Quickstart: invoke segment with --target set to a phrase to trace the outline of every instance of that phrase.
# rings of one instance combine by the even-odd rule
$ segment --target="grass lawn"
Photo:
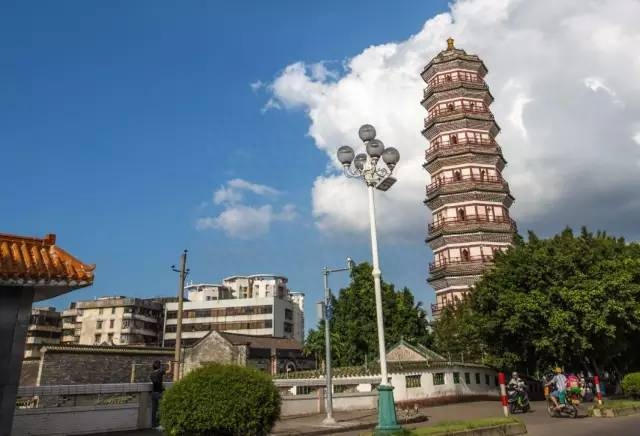
[[[603,400],[603,408],[622,409],[635,407],[640,408],[640,401],[636,400],[626,399],[619,399],[617,400]],[[601,407],[596,404],[592,407]]]
[[[522,422],[518,419],[513,417],[498,417],[496,418],[484,418],[471,420],[457,421],[445,421],[433,426],[418,428],[410,430],[405,430],[397,435],[410,436],[426,436],[442,434],[449,432],[461,431],[487,427],[502,425]]]
[[[413,436],[427,436],[446,432],[461,431],[485,427],[495,426],[521,422],[519,419],[512,417],[504,417],[500,418],[486,418],[462,421],[452,421],[442,422],[434,426],[419,428],[412,430],[409,434]]]

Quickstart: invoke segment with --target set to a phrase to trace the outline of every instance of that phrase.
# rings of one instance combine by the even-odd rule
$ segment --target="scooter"
[[[565,392],[561,392],[558,399],[559,407],[556,407],[549,392],[549,388],[545,385],[545,395],[547,399],[547,408],[549,416],[554,417],[562,417],[577,418],[578,414],[578,406],[580,403],[580,394]]]
[[[509,410],[510,414],[514,414],[519,412],[526,413],[530,410],[530,405],[528,397],[524,388],[519,387],[517,388],[512,388],[508,393],[508,400]]]

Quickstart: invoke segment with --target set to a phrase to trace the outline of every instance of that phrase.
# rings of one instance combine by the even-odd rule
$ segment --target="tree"
[[[376,360],[379,356],[378,348],[374,284],[371,264],[361,263],[351,271],[351,282],[348,288],[341,289],[338,296],[332,296],[333,316],[330,322],[333,364],[337,366],[359,365]],[[394,285],[381,280],[386,344],[393,344],[402,339],[427,346],[431,345],[431,336],[425,310],[420,302],[416,303],[410,290],[406,287],[397,291]],[[316,329],[309,332],[305,344],[305,349],[309,354],[314,355],[320,360],[324,361],[324,321],[321,321]]]
[[[477,283],[463,309],[453,311],[460,316],[445,318],[435,326],[435,335],[438,339],[449,329],[465,329],[477,335],[477,342],[483,344],[496,365],[532,372],[556,365],[578,368],[588,365],[597,371],[601,366],[620,367],[620,373],[640,364],[638,349],[640,325],[640,246],[598,231],[595,235],[583,228],[580,235],[576,237],[569,228],[551,239],[540,239],[531,231],[527,242],[520,241],[505,253],[496,255],[494,267],[486,271]]]

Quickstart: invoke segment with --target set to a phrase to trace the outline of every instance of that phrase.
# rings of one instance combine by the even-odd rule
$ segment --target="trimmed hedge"
[[[167,434],[174,436],[203,436],[207,435],[226,436],[264,436],[269,434],[280,414],[281,398],[269,375],[254,369],[233,365],[211,364],[193,371],[164,393],[160,406],[160,421]]]
[[[640,399],[640,372],[636,372],[634,373],[630,373],[625,376],[622,381],[622,386],[624,393],[634,399]]]

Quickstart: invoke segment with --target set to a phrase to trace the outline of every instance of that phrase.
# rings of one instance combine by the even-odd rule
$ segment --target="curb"
[[[594,417],[603,418],[610,418],[640,414],[640,408],[636,407],[629,407],[625,408],[594,408],[590,410],[589,415]]]
[[[304,431],[297,430],[295,431],[288,431],[273,433],[270,436],[297,436],[301,435],[310,436],[316,436],[340,433],[351,431],[372,429],[376,427],[378,421],[371,421],[369,422],[357,422],[352,424],[340,425],[318,428],[314,430]],[[425,415],[417,415],[409,418],[402,418],[398,419],[398,425],[404,425],[418,423],[427,421],[428,417]],[[501,435],[515,435],[520,433],[501,433]]]

